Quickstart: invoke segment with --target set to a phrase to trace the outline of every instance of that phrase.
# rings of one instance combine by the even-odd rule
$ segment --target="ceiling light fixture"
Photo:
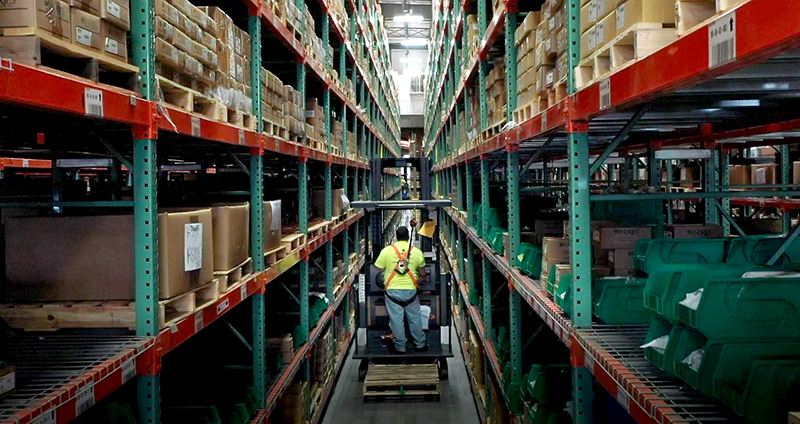
[[[403,14],[405,15],[397,15],[393,17],[393,21],[395,22],[406,23],[416,23],[421,22],[424,20],[423,16],[419,15],[409,15]]]
[[[400,62],[403,63],[408,64],[412,64],[421,63],[423,59],[416,57],[402,57],[404,58],[400,58]]]
[[[401,40],[401,45],[408,47],[415,46],[427,46],[428,42],[428,40],[423,38],[409,38]]]

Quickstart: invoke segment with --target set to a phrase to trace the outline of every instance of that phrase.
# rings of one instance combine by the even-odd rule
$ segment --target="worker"
[[[423,253],[409,243],[409,229],[401,225],[396,231],[396,242],[382,249],[374,265],[383,271],[383,285],[386,301],[386,307],[390,321],[390,327],[394,336],[394,343],[389,345],[389,350],[396,354],[405,354],[407,350],[404,316],[407,319],[414,350],[419,351],[424,351],[428,349],[425,335],[422,329],[420,306],[417,290],[419,279],[425,279],[425,259]]]

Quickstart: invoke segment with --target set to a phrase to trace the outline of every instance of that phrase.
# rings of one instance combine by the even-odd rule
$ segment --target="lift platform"
[[[375,277],[382,272],[373,265],[382,248],[393,241],[394,228],[384,228],[384,215],[391,211],[403,211],[402,225],[407,225],[413,211],[420,211],[420,223],[428,221],[438,222],[444,207],[450,206],[450,200],[432,200],[431,195],[431,183],[430,160],[426,158],[376,158],[371,161],[372,185],[370,192],[372,200],[351,202],[351,207],[364,209],[369,227],[365,241],[367,261],[366,273],[359,277],[358,292],[358,306],[356,310],[357,341],[353,359],[361,360],[359,378],[364,380],[371,365],[437,365],[441,380],[447,378],[447,358],[453,357],[452,336],[450,329],[449,276],[443,273],[440,264],[440,247],[437,226],[432,238],[418,236],[412,228],[412,243],[424,253],[427,278],[419,284],[419,295],[421,304],[431,307],[431,317],[426,335],[429,348],[425,352],[410,351],[404,355],[392,354],[388,349],[391,334],[383,290],[377,285]],[[411,167],[418,168],[421,181],[420,199],[404,200],[382,200],[381,177],[385,169],[394,168],[407,169]]]

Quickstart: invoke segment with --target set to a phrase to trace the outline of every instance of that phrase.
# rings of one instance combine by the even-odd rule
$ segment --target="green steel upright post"
[[[710,158],[704,161],[704,179],[705,187],[703,187],[704,191],[717,191],[719,185],[718,182],[718,175],[717,171],[719,155],[719,149],[713,149]],[[720,215],[716,205],[716,199],[704,199],[705,218],[705,222],[709,224],[720,224]]]
[[[730,172],[729,168],[730,158],[730,153],[727,149],[720,152],[720,160],[721,182],[726,188],[730,186]],[[726,238],[731,235],[731,222],[727,219],[721,219],[721,224],[723,228],[723,234]],[[721,205],[725,214],[730,217],[730,198],[721,198]],[[786,228],[784,225],[784,232]]]
[[[483,255],[482,262],[482,282],[483,322],[485,329],[485,337],[491,340],[492,328],[492,322],[491,303],[492,299],[491,280],[491,269],[492,265],[488,258]],[[489,231],[489,216],[488,212],[489,204],[489,159],[483,156],[480,158],[481,164],[481,190],[482,226],[482,238],[486,239]]]
[[[300,319],[301,335],[302,339],[297,341],[298,345],[304,343],[308,340],[308,336],[310,329],[310,320],[309,314],[310,308],[308,296],[309,296],[309,265],[308,258],[304,258],[300,263]],[[298,203],[299,209],[298,221],[300,234],[308,234],[309,209],[308,198],[308,158],[301,157],[299,163]]]
[[[673,184],[674,176],[674,169],[673,165],[674,161],[669,159],[667,162],[667,192],[669,192]],[[667,200],[667,224],[672,225],[674,220],[673,213],[673,200]]]
[[[786,185],[792,184],[792,179],[790,171],[792,164],[789,157],[789,145],[782,145],[778,148],[781,158],[781,184]],[[782,228],[783,234],[788,235],[791,231],[791,217],[787,210],[782,210]],[[722,169],[722,173],[727,173],[728,169],[727,164]],[[727,220],[723,218],[722,222],[727,222]],[[728,182],[723,183],[727,186]],[[729,205],[727,210],[729,214]],[[728,205],[730,202],[728,198]]]
[[[489,219],[488,208],[490,207],[489,184],[490,171],[489,170],[489,159],[483,156],[480,158],[481,172],[481,182],[480,180],[481,188],[481,211],[482,209],[481,235],[484,240],[488,237],[489,229]]]
[[[133,171],[134,187],[134,236],[136,332],[139,337],[155,337],[158,333],[159,327],[158,306],[159,294],[157,202],[157,175],[156,128],[149,127],[138,133],[134,131],[134,167]],[[132,63],[140,68],[140,93],[145,100],[155,99],[155,22],[153,0],[136,0],[131,5]],[[151,424],[160,424],[160,374],[139,376],[137,380],[137,402],[140,422]]]
[[[472,167],[469,161],[465,161],[465,169],[466,185],[465,189],[466,195],[466,201],[465,209],[467,212],[467,222],[468,224],[472,222],[474,199],[473,178]]]
[[[588,134],[588,122],[572,122],[573,117],[569,116],[567,124],[569,165],[569,175],[570,247],[573,307],[572,322],[577,327],[590,327],[592,314],[591,307],[591,272],[592,260],[590,224],[590,188]],[[573,379],[573,420],[575,424],[587,424],[592,422],[593,384],[591,373],[583,366],[572,369]],[[581,0],[567,0],[568,91],[571,96],[576,92],[575,68],[580,60],[580,18]]]
[[[508,256],[513,259],[509,262],[514,263],[519,251],[521,227],[520,220],[520,196],[519,171],[519,144],[512,144],[507,146],[508,210],[509,249]],[[510,340],[511,374],[511,392],[518,391],[522,381],[522,365],[521,318],[521,296],[516,290],[512,289],[509,294]],[[521,413],[521,399],[518,393],[510,398],[512,411],[518,414]],[[515,58],[512,67],[516,68]],[[512,49],[513,47],[513,29],[512,31]],[[510,14],[508,18],[516,15]]]
[[[259,272],[264,270],[263,244],[263,152],[259,149],[252,149],[250,159],[250,180],[251,185],[250,212],[251,231],[250,238],[250,249],[253,260],[253,271]],[[257,407],[261,409],[266,407],[267,384],[266,367],[266,322],[265,299],[263,293],[257,293],[252,296],[253,350],[253,379],[256,392]],[[250,74],[253,87],[261,87],[261,20],[256,10],[248,18],[249,33],[251,37],[251,61]],[[259,133],[264,130],[262,119],[263,115],[261,98],[262,94],[260,90],[252,90],[252,105],[257,124],[256,129]]]
[[[648,178],[648,184],[659,192],[661,190],[662,182],[662,161],[657,159],[655,155],[656,150],[651,146],[648,150],[648,160],[647,164]],[[652,238],[663,238],[664,222],[663,214],[659,208],[658,213],[658,221]],[[659,204],[663,206],[663,201],[659,201]]]
[[[513,121],[513,113],[516,109],[517,105],[517,51],[515,43],[515,34],[517,19],[516,6],[513,10],[509,10],[505,20],[504,28],[505,32],[505,54],[506,92],[507,116],[507,122]]]
[[[489,126],[488,117],[488,95],[486,83],[486,79],[488,74],[488,62],[484,60],[479,60],[479,72],[478,76],[479,88],[480,125],[478,133],[480,133]],[[482,40],[487,28],[487,18],[486,1],[478,1],[478,39]],[[481,46],[478,47],[480,50]]]

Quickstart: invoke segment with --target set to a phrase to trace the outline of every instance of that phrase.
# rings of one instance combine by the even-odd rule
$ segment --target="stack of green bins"
[[[660,270],[663,265],[668,264],[711,264],[722,263],[725,259],[726,247],[729,242],[725,239],[707,239],[699,238],[697,239],[643,239],[638,241],[634,250],[634,269],[649,275],[652,271]]]
[[[571,367],[567,364],[552,365],[538,364],[533,364],[528,374],[524,377],[520,392],[525,409],[525,420],[531,423],[551,424],[570,423],[572,419],[564,412],[571,397]]]
[[[644,307],[643,296],[645,285],[645,280],[635,277],[619,277],[606,277],[593,280],[592,284],[593,310],[594,314],[606,324],[611,325],[643,325],[649,323],[653,313]]]

